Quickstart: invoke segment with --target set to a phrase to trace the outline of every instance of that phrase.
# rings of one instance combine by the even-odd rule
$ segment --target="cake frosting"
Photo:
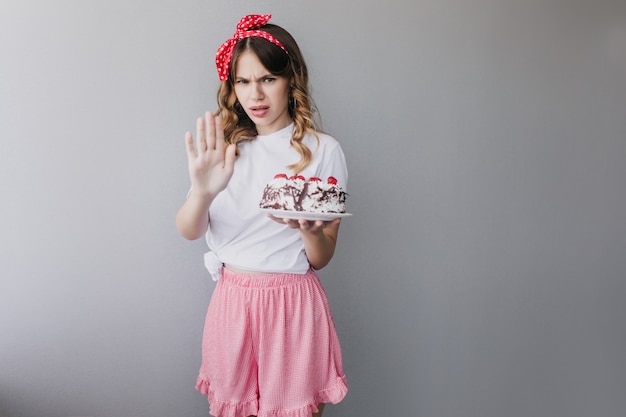
[[[341,187],[337,184],[337,180],[331,176],[325,182],[320,178],[312,177],[307,180],[303,176],[299,175],[289,177],[285,174],[277,174],[271,182],[265,187],[259,207],[266,209],[274,209],[292,211],[299,211],[317,213],[345,213],[346,194]]]

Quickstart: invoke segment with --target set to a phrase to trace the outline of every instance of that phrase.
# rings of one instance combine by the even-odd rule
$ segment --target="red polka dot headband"
[[[233,37],[225,41],[218,50],[216,56],[216,64],[219,77],[221,81],[226,81],[228,78],[230,64],[235,46],[239,40],[250,37],[260,37],[269,41],[280,47],[286,54],[287,51],[280,41],[270,34],[264,31],[258,29],[265,25],[271,19],[271,14],[265,15],[248,15],[243,17],[238,23]]]

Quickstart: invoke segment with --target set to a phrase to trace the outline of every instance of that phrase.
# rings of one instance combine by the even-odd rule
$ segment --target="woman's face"
[[[292,121],[288,111],[289,89],[289,82],[286,78],[272,75],[263,65],[255,54],[251,50],[246,50],[239,57],[236,68],[234,89],[238,100],[246,113],[255,124],[259,135],[266,135],[277,131],[289,125]]]

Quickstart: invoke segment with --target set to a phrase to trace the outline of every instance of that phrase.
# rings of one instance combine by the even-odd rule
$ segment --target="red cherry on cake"
[[[309,182],[320,182],[322,181],[321,178],[315,177],[311,177],[309,180]]]
[[[337,183],[338,183],[336,178],[331,176],[330,176],[327,181],[329,185],[330,184],[333,185],[337,185]]]
[[[288,179],[293,180],[298,180],[305,181],[305,177],[304,177],[301,175],[295,175],[291,177]]]
[[[289,177],[286,174],[282,173],[275,175],[274,179],[277,179],[282,178],[286,179]]]

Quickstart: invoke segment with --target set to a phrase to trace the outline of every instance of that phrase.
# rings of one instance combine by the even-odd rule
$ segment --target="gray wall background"
[[[626,408],[626,188],[626,3],[621,0],[508,0],[270,1],[132,0],[84,1],[4,0],[0,8],[0,417],[171,417],[208,415],[204,397],[192,390],[199,362],[202,325],[213,284],[202,266],[203,241],[188,242],[177,236],[173,217],[188,188],[183,134],[203,111],[214,108],[217,79],[213,63],[214,52],[243,14],[269,12],[297,38],[310,66],[314,94],[327,130],[344,144],[351,172],[350,218],[343,223],[336,258],[322,273],[340,333],[351,390],[344,403],[327,409],[327,416],[517,417],[538,416],[621,416]]]

